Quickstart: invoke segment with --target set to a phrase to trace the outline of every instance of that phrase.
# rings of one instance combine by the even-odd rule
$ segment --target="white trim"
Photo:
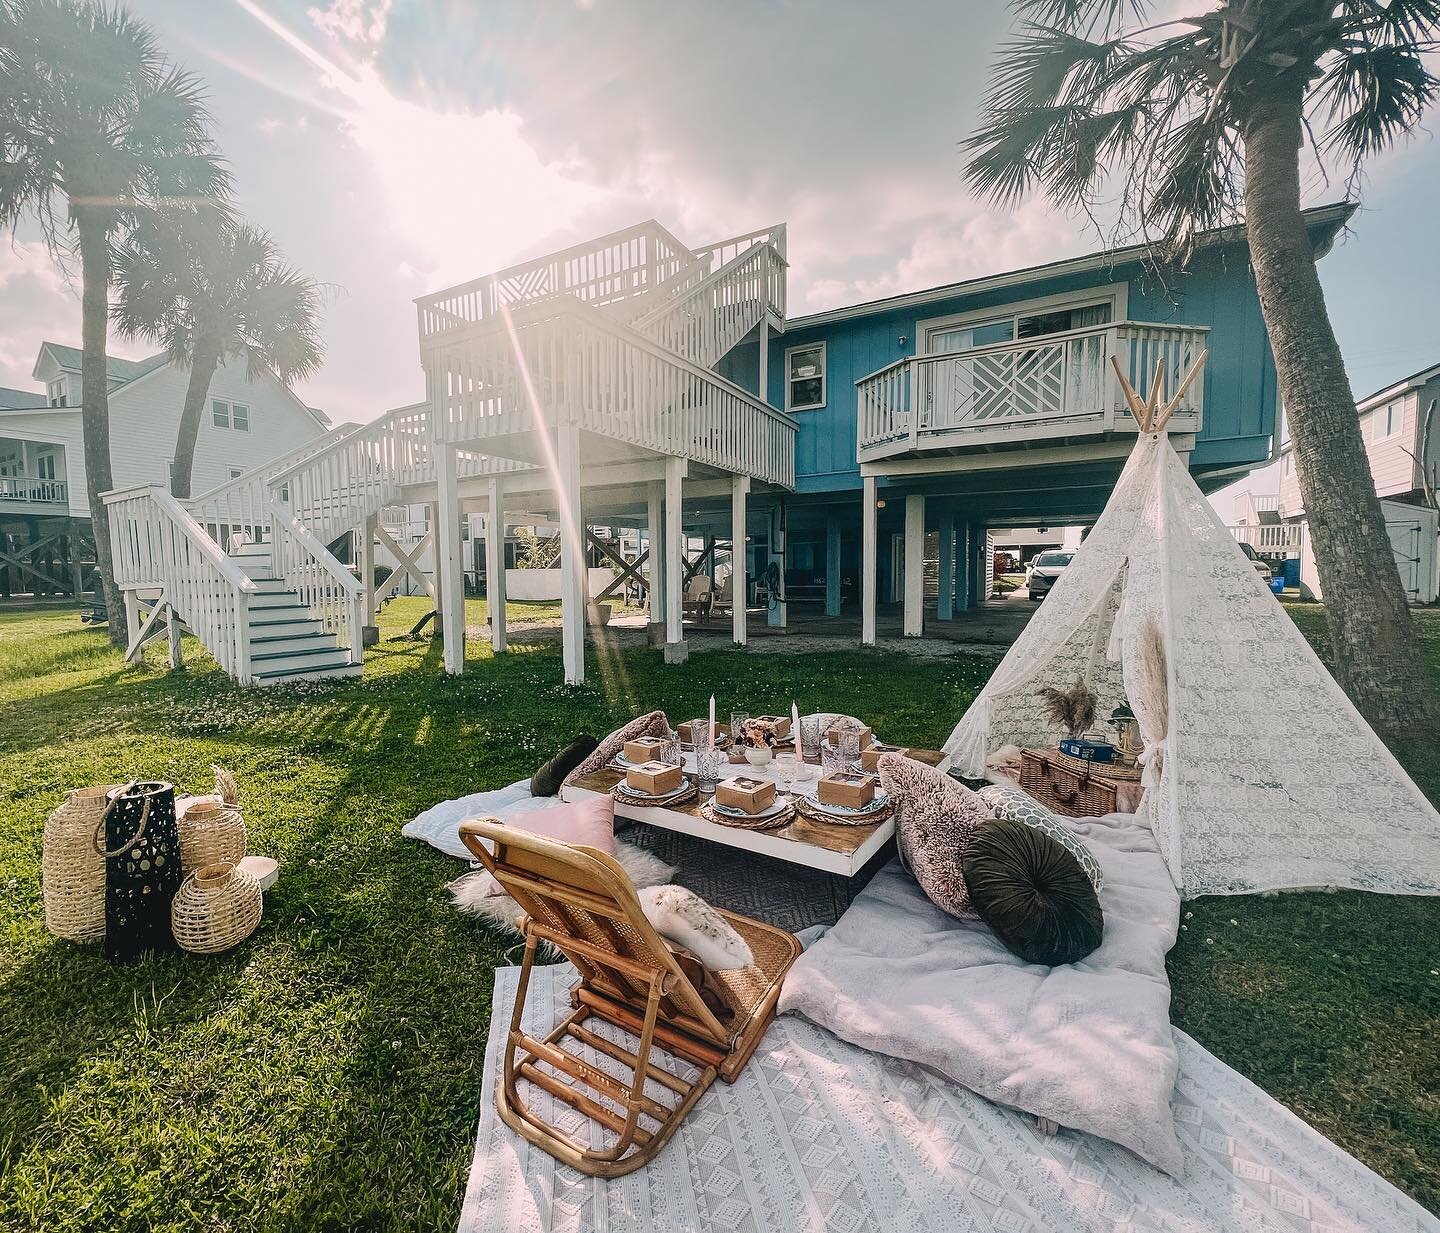
[[[826,339],[785,348],[784,356],[785,408],[786,413],[800,412],[824,408],[827,404],[828,392],[828,347]],[[820,374],[821,388],[819,401],[796,406],[792,404],[792,393],[794,381],[791,368],[791,357],[795,352],[812,351],[818,348],[820,352]],[[812,378],[798,378],[806,381]]]
[[[1109,300],[1111,305],[1111,323],[1128,320],[1128,282],[1118,282],[1090,288],[990,306],[942,316],[917,320],[915,334],[916,356],[934,354],[929,349],[929,335],[933,332],[1006,318],[1013,318],[1066,308],[1077,308]],[[1026,341],[1016,337],[1007,342]]]

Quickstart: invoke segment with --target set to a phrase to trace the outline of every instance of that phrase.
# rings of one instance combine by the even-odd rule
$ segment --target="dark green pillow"
[[[1018,820],[994,819],[980,826],[962,858],[962,870],[973,908],[1012,953],[1031,963],[1052,966],[1080,961],[1099,946],[1103,933],[1103,915],[1096,892],[1077,858],[1054,838]]]
[[[533,775],[530,782],[530,789],[533,796],[553,796],[557,794],[565,778],[597,748],[599,742],[593,735],[582,733],[575,738],[563,749],[543,764]]]

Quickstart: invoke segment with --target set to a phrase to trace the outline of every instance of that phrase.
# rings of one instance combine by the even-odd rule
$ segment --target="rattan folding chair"
[[[461,839],[527,913],[521,924],[525,947],[496,1098],[498,1112],[506,1125],[556,1158],[590,1176],[616,1177],[633,1171],[653,1159],[717,1076],[732,1083],[751,1057],[772,1017],[784,975],[801,950],[798,940],[785,930],[727,912],[722,914],[753,949],[755,967],[709,974],[689,955],[668,945],[646,920],[629,877],[615,860],[594,848],[570,845],[506,827],[493,818],[462,822]],[[539,944],[556,947],[580,972],[570,997],[574,1010],[542,1040],[522,1028],[524,1003]],[[522,1097],[522,1082],[579,1112],[589,1122],[576,1138],[543,1119]],[[562,1046],[568,1039],[608,1066],[592,1064]]]

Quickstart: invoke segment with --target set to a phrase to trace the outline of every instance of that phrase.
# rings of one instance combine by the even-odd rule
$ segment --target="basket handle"
[[[106,859],[112,859],[120,855],[127,849],[140,841],[146,830],[150,805],[150,795],[145,796],[138,825],[134,835],[126,842],[113,851],[106,851],[104,836],[110,814],[118,802],[136,786],[139,781],[131,781],[111,798],[97,825],[93,838],[94,850]]]

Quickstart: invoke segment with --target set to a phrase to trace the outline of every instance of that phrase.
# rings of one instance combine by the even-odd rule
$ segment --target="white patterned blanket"
[[[1183,1034],[1175,1033],[1181,1065],[1174,1098],[1175,1119],[1188,1161],[1186,1179],[1178,1183],[1115,1144],[1068,1130],[1047,1139],[1029,1116],[1003,1109],[918,1067],[859,1049],[792,1015],[776,1020],[736,1085],[715,1083],[655,1162],[629,1176],[609,1182],[583,1177],[512,1134],[496,1117],[493,1092],[518,969],[497,970],[477,1143],[459,1225],[460,1233],[552,1233],[647,1230],[659,1233],[869,1233],[1076,1233],[1440,1233],[1440,1222]],[[575,975],[567,964],[535,970],[526,1027],[542,1036],[569,1007],[564,996]]]

